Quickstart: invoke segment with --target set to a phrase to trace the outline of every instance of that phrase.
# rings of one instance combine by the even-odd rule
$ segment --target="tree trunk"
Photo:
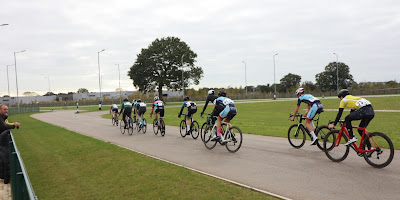
[[[158,95],[160,100],[165,101],[163,100],[162,89],[162,85],[163,84],[159,83],[158,90]]]

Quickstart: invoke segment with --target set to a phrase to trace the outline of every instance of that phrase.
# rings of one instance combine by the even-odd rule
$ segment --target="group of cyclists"
[[[339,110],[336,118],[333,124],[329,124],[328,128],[333,129],[339,121],[343,113],[344,108],[351,108],[350,114],[345,117],[345,123],[350,137],[347,143],[345,144],[346,146],[352,143],[357,142],[357,139],[354,135],[352,129],[352,121],[357,120],[361,120],[359,127],[363,127],[366,128],[370,122],[374,117],[374,110],[371,103],[367,100],[365,98],[353,96],[350,93],[348,89],[343,89],[338,92],[338,98],[340,99]],[[315,127],[312,121],[316,114],[323,112],[323,106],[319,99],[310,94],[305,94],[305,88],[300,88],[295,91],[298,98],[298,102],[296,107],[294,111],[294,116],[289,119],[293,121],[295,117],[298,112],[300,105],[303,102],[307,104],[308,108],[304,115],[306,118],[306,126],[312,138],[311,146],[317,143],[318,139],[314,132]],[[362,131],[360,128],[358,131],[360,135],[362,135]],[[370,146],[370,144],[367,145]]]
[[[349,115],[345,117],[345,123],[349,133],[350,137],[346,145],[350,144],[357,141],[357,138],[353,134],[351,121],[356,120],[361,120],[359,127],[367,127],[370,122],[374,117],[374,110],[371,103],[367,100],[360,97],[352,96],[348,89],[343,89],[338,92],[338,98],[340,99],[339,110],[334,123],[329,125],[329,129],[334,128],[342,116],[344,108],[347,107],[351,109],[351,111]],[[217,123],[217,134],[212,137],[210,141],[220,141],[222,131],[221,124],[222,120],[229,122],[236,116],[237,112],[234,101],[227,97],[226,96],[226,90],[220,90],[216,96],[214,90],[209,90],[207,98],[201,114],[202,117],[209,103],[214,104],[214,108],[211,114],[213,120],[212,123]],[[306,94],[304,88],[298,88],[295,93],[298,99],[296,108],[295,108],[293,117],[289,118],[292,122],[299,110],[300,105],[302,102],[308,105],[308,108],[304,115],[306,119],[306,126],[311,136],[311,145],[315,145],[318,141],[318,137],[314,134],[315,128],[312,119],[319,113],[323,112],[323,105],[319,99],[310,94]],[[126,116],[131,116],[132,108],[134,108],[134,122],[138,116],[139,120],[139,125],[142,126],[143,122],[143,116],[146,111],[146,103],[141,101],[140,99],[129,102],[128,98],[125,98],[120,110],[119,114],[123,113],[123,121],[127,129]],[[181,117],[182,113],[185,108],[187,109],[185,116],[187,128],[187,134],[190,134],[191,120],[193,116],[197,111],[197,106],[195,102],[190,101],[190,97],[185,96],[178,117]],[[155,114],[155,118],[163,119],[165,112],[164,102],[157,96],[155,96],[150,115],[151,118],[154,112]],[[118,106],[114,103],[110,108],[110,113],[113,112],[115,117],[118,117]],[[359,134],[361,135],[363,131],[359,130]]]
[[[222,129],[221,127],[221,123],[225,118],[225,122],[229,122],[234,118],[237,113],[237,110],[234,103],[230,98],[226,97],[226,90],[220,90],[217,97],[214,90],[209,90],[206,102],[201,115],[203,115],[206,109],[209,102],[215,105],[213,111],[211,114],[213,117],[213,125],[215,122],[215,117],[217,122],[217,133],[210,141],[219,141],[221,138]],[[134,111],[134,122],[138,116],[139,120],[139,125],[142,126],[143,122],[143,116],[146,111],[146,104],[139,99],[135,100],[131,103],[128,98],[125,98],[123,103],[122,103],[120,112],[118,114],[118,105],[112,104],[110,108],[110,114],[113,113],[113,117],[118,118],[118,115],[123,114],[122,119],[124,121],[125,127],[123,128],[127,128],[126,117],[131,115],[133,107]],[[180,118],[184,109],[188,109],[185,115],[187,130],[188,130],[186,134],[190,134],[191,120],[193,116],[197,111],[197,103],[190,101],[190,97],[186,96],[182,104],[181,109],[178,115],[179,119]],[[154,113],[157,120],[158,118],[163,119],[165,112],[164,102],[157,96],[155,96],[150,115],[151,118]],[[164,119],[160,121],[164,124]]]

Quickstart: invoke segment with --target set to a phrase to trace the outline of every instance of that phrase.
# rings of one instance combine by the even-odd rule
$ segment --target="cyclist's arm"
[[[205,111],[208,105],[208,101],[209,103],[208,99],[207,99],[205,104],[203,108],[203,111],[201,113],[203,114]]]
[[[152,116],[154,109],[154,105],[153,105],[150,115],[151,116]]]
[[[297,105],[294,111],[293,117],[295,117],[298,112],[300,105]]]
[[[182,112],[184,108],[185,103],[183,103],[179,114],[178,116],[179,118],[182,114]]]
[[[334,126],[336,126],[336,125],[340,119],[342,115],[344,108],[339,108],[339,111],[334,122]]]

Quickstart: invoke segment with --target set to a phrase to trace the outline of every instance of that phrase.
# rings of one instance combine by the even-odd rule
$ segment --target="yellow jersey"
[[[365,99],[360,97],[356,97],[351,95],[347,95],[340,101],[340,105],[339,108],[344,108],[346,107],[357,110],[363,107],[372,104],[367,100]]]

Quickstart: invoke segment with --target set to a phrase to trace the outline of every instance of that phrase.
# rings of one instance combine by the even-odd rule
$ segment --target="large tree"
[[[301,80],[301,76],[294,74],[288,73],[290,74],[285,75],[280,81],[280,84],[282,88],[285,92],[289,91],[294,88],[298,86]]]
[[[142,49],[135,62],[128,73],[128,75],[133,81],[133,85],[139,88],[139,91],[144,93],[157,90],[158,88],[159,97],[162,98],[162,88],[177,90],[182,89],[182,70],[184,70],[183,77],[184,75],[184,86],[187,87],[191,84],[199,85],[198,84],[203,75],[203,71],[201,67],[196,67],[194,64],[196,61],[197,54],[193,52],[187,44],[176,37],[166,37],[168,38],[155,39],[146,49]]]
[[[349,66],[348,66],[344,63],[339,62],[337,66],[337,62],[331,62],[325,67],[325,71],[322,72],[318,74],[316,74],[316,85],[323,91],[335,91],[337,88],[337,67],[338,65],[338,70],[339,88],[347,88],[356,82],[353,80],[353,76],[350,73]]]
[[[85,88],[79,88],[77,92],[78,93],[89,93],[89,91]]]

